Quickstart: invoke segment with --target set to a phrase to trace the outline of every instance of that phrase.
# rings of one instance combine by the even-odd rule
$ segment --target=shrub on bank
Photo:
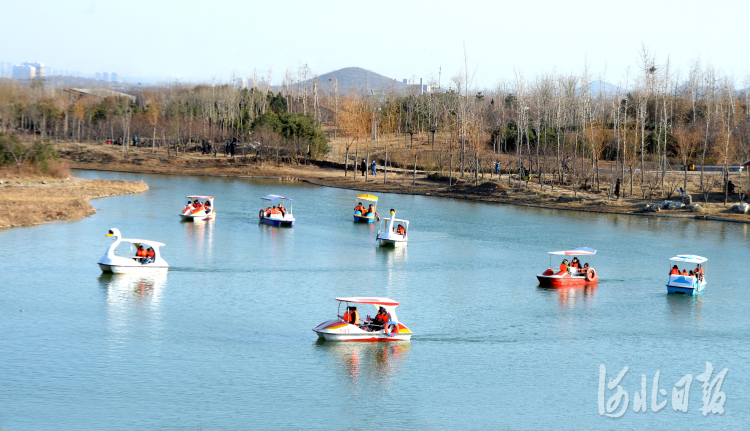
[[[17,174],[30,175],[45,175],[53,177],[66,177],[70,174],[66,163],[60,160],[60,155],[54,148],[52,143],[48,140],[43,141],[37,140],[31,143],[26,143],[22,142],[18,135],[14,133],[9,135],[0,131],[0,168],[14,166]]]

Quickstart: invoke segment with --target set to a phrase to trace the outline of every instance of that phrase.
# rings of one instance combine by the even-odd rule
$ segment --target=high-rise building
[[[102,72],[102,78],[104,81],[108,81],[110,80],[110,76],[109,72]]]
[[[235,82],[235,86],[239,88],[245,88],[247,87],[247,83],[245,78],[236,78]]]
[[[36,77],[36,70],[34,67],[23,64],[25,65],[13,66],[12,75],[13,79],[29,80]]]
[[[118,72],[112,72],[111,75],[111,81],[114,82],[120,82],[120,76]]]
[[[101,72],[96,72],[95,74],[95,78],[96,80],[100,80],[102,79],[102,75]]]

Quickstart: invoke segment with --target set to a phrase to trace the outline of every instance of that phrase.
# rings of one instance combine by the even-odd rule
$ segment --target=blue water
[[[741,429],[750,421],[750,378],[746,274],[749,253],[750,225],[535,209],[420,196],[380,194],[380,215],[395,207],[399,217],[411,220],[407,249],[385,250],[376,247],[377,225],[351,223],[356,191],[274,181],[83,172],[76,174],[86,178],[143,179],[151,186],[147,193],[95,200],[96,214],[83,220],[0,231],[0,246],[6,251],[2,265],[3,284],[0,288],[0,430],[99,429],[547,429],[676,428]],[[410,343],[321,343],[310,329],[337,314],[336,296],[387,296],[399,301],[398,318],[415,333]],[[166,242],[162,252],[171,269],[166,276],[102,275],[96,263],[112,240],[103,236],[114,226],[126,236]],[[549,266],[548,250],[588,246],[600,250],[591,262],[601,277],[599,287],[555,290],[538,287],[535,275]],[[690,252],[708,257],[706,292],[696,297],[666,295],[669,256]],[[619,384],[628,394],[628,411],[620,418],[603,417],[598,410],[599,365],[607,366],[607,383],[626,366],[630,369]],[[286,229],[257,224],[260,197],[271,192],[294,198],[295,228]],[[726,367],[724,414],[700,414],[702,390],[697,376],[705,371],[707,361],[714,365],[713,377]],[[180,222],[178,215],[188,193],[214,195],[218,220],[207,224]],[[686,373],[693,376],[687,413],[673,410],[672,388]],[[652,381],[658,369],[667,404],[660,412],[651,411]],[[647,412],[633,412],[634,393],[641,390],[641,373],[647,376]],[[617,391],[605,389],[605,405]]]

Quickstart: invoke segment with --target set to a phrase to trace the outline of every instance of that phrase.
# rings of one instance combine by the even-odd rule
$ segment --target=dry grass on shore
[[[148,184],[141,182],[105,180],[38,178],[40,177],[23,177],[5,172],[0,178],[3,183],[0,187],[0,200],[4,203],[0,209],[0,229],[34,225],[57,220],[72,220],[82,218],[94,213],[95,209],[88,203],[90,199],[142,192],[148,189]]]

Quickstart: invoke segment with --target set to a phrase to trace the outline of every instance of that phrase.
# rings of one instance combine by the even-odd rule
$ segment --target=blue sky
[[[393,78],[437,78],[442,67],[442,84],[464,69],[464,46],[468,57],[469,69],[478,87],[492,87],[502,79],[513,79],[516,70],[528,78],[543,72],[580,73],[587,62],[593,75],[605,73],[606,82],[623,83],[628,69],[637,73],[640,45],[645,44],[662,63],[669,57],[672,67],[684,72],[696,58],[741,81],[750,73],[750,58],[748,54],[750,1],[558,1],[375,1],[367,2],[345,1],[123,1],[18,1],[4,0],[0,46],[0,61],[39,61],[55,69],[79,70],[90,75],[98,71],[119,71],[123,76],[187,81],[226,80],[233,74],[251,76],[255,68],[262,77],[272,70],[273,81],[305,64],[318,75],[347,66],[359,66]]]

